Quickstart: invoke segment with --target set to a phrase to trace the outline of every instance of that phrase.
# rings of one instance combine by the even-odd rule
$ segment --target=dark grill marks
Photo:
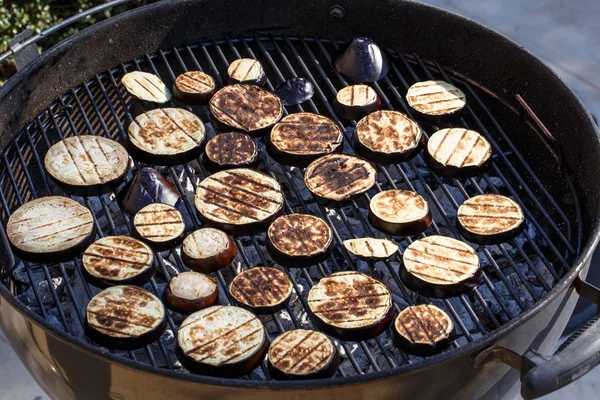
[[[215,85],[214,80],[208,75],[199,71],[188,71],[178,76],[175,83],[181,90],[181,85],[188,89],[183,91],[190,93],[201,93],[208,92],[214,89]]]
[[[244,271],[237,275],[232,281],[230,287],[230,292],[233,297],[239,304],[252,308],[274,307],[287,301],[292,291],[293,286],[285,273],[277,269],[269,267],[256,267]]]
[[[430,157],[443,166],[447,166],[459,168],[468,168],[481,167],[487,163],[491,156],[491,147],[488,141],[477,132],[461,128],[447,128],[436,132],[431,136],[427,145],[427,150]]]
[[[82,262],[85,272],[94,278],[117,282],[133,278],[151,268],[153,260],[153,253],[146,245],[136,239],[124,236],[108,236],[100,239],[89,247],[85,252],[83,256]]]
[[[134,71],[124,75],[121,82],[128,92],[132,95],[141,100],[157,103],[165,103],[171,100],[171,94],[165,85],[156,75],[139,71]]]
[[[308,256],[326,250],[332,240],[332,235],[331,230],[325,221],[315,216],[304,214],[290,214],[279,218],[269,227],[268,234],[270,242],[280,251],[290,255],[301,256]]]
[[[164,242],[177,239],[183,235],[185,228],[185,223],[181,214],[177,209],[169,205],[158,203],[154,203],[142,208],[135,216],[133,222],[136,234],[143,239],[153,241]]]
[[[405,115],[397,111],[385,110],[377,111],[360,120],[356,127],[356,137],[358,141],[369,149],[373,151],[389,154],[396,153],[403,153],[411,150],[417,147],[421,140],[422,132],[419,126]]]
[[[523,213],[519,205],[508,197],[494,194],[484,194],[466,200],[459,208],[457,212],[458,222],[467,230],[476,234],[485,235],[496,235],[510,232],[518,228],[522,223],[524,219]]]
[[[466,102],[464,93],[459,89],[448,83],[443,81],[427,81],[425,82],[418,82],[410,87],[406,96],[409,104],[415,110],[424,114],[435,115],[440,115],[449,114],[465,107]],[[434,87],[432,90],[428,88]]]
[[[205,153],[212,161],[222,165],[240,165],[251,162],[258,156],[258,151],[255,143],[249,136],[238,132],[226,132],[218,135],[209,140],[206,146]]]
[[[335,150],[342,141],[342,133],[339,127],[332,121],[329,118],[315,114],[301,112],[303,113],[291,114],[284,118],[273,127],[270,138],[271,143],[278,149],[284,152],[298,154],[326,154]]]
[[[399,314],[395,322],[394,327],[397,333],[413,344],[423,344],[432,346],[449,338],[454,330],[454,324],[448,315],[442,310],[434,305],[422,304],[408,307]]]
[[[327,336],[319,332],[315,331],[300,329],[290,331],[286,332],[274,339],[269,349],[269,367],[274,368],[284,374],[295,377],[299,377],[317,373],[325,368],[332,363],[333,359],[336,355],[336,351],[332,342]],[[333,375],[337,362],[331,367],[331,371],[326,372],[327,376]]]

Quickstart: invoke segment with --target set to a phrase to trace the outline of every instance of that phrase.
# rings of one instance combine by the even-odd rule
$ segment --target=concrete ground
[[[425,2],[470,18],[506,35],[522,45],[540,58],[556,71],[578,95],[596,117],[600,117],[600,23],[600,1],[596,0],[426,0]],[[0,400],[44,400],[49,399],[30,377],[0,332]],[[547,400],[570,398],[591,399],[598,398],[600,391],[600,367],[596,369],[579,380],[558,392],[543,398]]]

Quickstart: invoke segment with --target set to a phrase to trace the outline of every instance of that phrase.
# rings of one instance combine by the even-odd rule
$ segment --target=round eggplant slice
[[[193,373],[223,377],[238,377],[249,373],[257,367],[264,358],[268,345],[266,332],[261,321],[250,312],[242,308],[233,306],[213,306],[194,313],[184,320],[178,332],[178,346],[177,353],[182,364]]]
[[[381,192],[372,197],[369,206],[369,222],[376,228],[391,235],[410,236],[424,232],[431,224],[432,220],[427,201],[420,195],[411,191],[393,189]]]
[[[84,252],[82,260],[82,272],[87,281],[100,288],[117,285],[136,285],[141,286],[148,282],[154,275],[155,271],[153,264],[153,252],[147,245],[136,239],[125,236],[107,236],[96,241]]]
[[[398,245],[393,240],[378,238],[358,238],[356,239],[345,240],[343,243],[346,249],[360,259],[368,261],[381,261],[386,260],[396,253],[399,249]]]
[[[334,109],[339,116],[351,120],[357,120],[377,110],[381,107],[381,102],[375,90],[366,85],[351,85],[343,88],[337,93],[334,104]]]
[[[132,155],[140,161],[151,164],[169,166],[187,163],[200,156],[205,136],[205,128],[203,122],[191,112],[176,108],[160,108],[149,111],[138,116],[131,124],[128,131],[128,138]]]
[[[400,268],[400,276],[405,285],[410,289],[428,297],[443,298],[455,296],[469,292],[479,284],[481,279],[481,271],[479,267],[479,258],[474,249],[465,243],[458,240],[442,236],[430,236],[413,242],[406,250],[403,256],[403,264]]]
[[[332,340],[322,333],[311,330],[298,329],[285,332],[273,340],[268,351],[268,367],[273,378],[281,380],[290,379],[311,379],[328,378],[333,376],[340,364],[340,356]]]
[[[394,323],[392,331],[392,337],[394,344],[409,353],[421,356],[429,356],[440,352],[449,347],[455,337],[454,323],[448,314],[434,305],[424,305],[410,306],[403,310],[397,317]]]
[[[314,95],[314,85],[308,79],[296,77],[295,78],[291,78],[277,86],[275,93],[281,100],[284,106],[297,105],[307,101]]]
[[[444,123],[456,118],[462,111],[466,104],[466,98],[464,93],[459,89],[448,82],[436,80],[431,80],[416,83],[409,88],[406,96],[409,106],[415,111],[417,115],[423,119],[438,123]]]
[[[374,186],[376,182],[377,172],[374,166],[367,161],[358,157],[346,154],[332,154],[321,157],[310,164],[305,171],[304,182],[317,201],[326,205],[340,205],[366,192]]]
[[[267,233],[268,245],[269,252],[275,261],[280,265],[287,267],[307,267],[323,261],[327,258],[333,248],[332,231],[328,224],[322,219],[313,215],[303,214],[289,214],[277,218],[270,226]]]
[[[50,147],[44,159],[45,168],[55,182],[66,192],[77,195],[100,195],[117,188],[127,175],[129,160],[128,152],[118,142],[99,136],[87,135],[83,136],[75,136],[64,139]]]
[[[429,139],[427,143],[427,150],[425,159],[431,169],[442,176],[462,178],[474,176],[481,172],[485,171],[491,160],[492,150],[489,142],[480,134],[474,131],[461,128],[447,128],[435,132]]]
[[[49,196],[30,201],[19,207],[10,217],[7,224],[6,233],[15,253],[20,257],[26,260],[44,262],[64,260],[76,256],[86,249],[94,238],[96,231],[92,214],[89,209],[69,198],[58,196]]]
[[[236,84],[252,84],[260,86],[264,85],[267,79],[266,74],[260,62],[254,59],[242,58],[233,61],[229,66],[227,72],[227,83],[231,85]]]
[[[233,235],[246,235],[265,230],[283,211],[283,194],[278,182],[265,174],[254,170],[241,168],[218,172],[204,179],[198,186],[195,197],[195,205],[202,219],[209,223]]]
[[[216,87],[214,79],[209,75],[200,71],[188,71],[178,76],[173,86],[173,96],[178,100],[186,104],[197,105],[207,104],[210,99],[216,92]]]
[[[162,251],[178,245],[183,240],[185,231],[185,223],[183,217],[179,211],[170,205],[155,203],[142,208],[134,217],[133,224],[135,234],[153,248],[158,251]]]
[[[281,119],[283,112],[283,107],[281,101],[277,96],[254,85],[247,85],[237,84],[222,88],[214,95],[209,104],[210,108],[212,125],[219,131],[243,131],[254,137],[262,136],[270,132],[273,125]]]
[[[390,164],[403,162],[408,160],[417,154],[423,141],[423,134],[419,125],[400,112],[387,110],[381,110],[370,114],[359,121],[355,129],[355,146],[357,153],[372,161],[384,164]]]
[[[227,132],[218,135],[209,140],[206,145],[203,159],[207,169],[212,173],[228,169],[237,168],[256,168],[260,163],[260,158],[257,146],[252,138],[244,133],[234,132]]]
[[[377,81],[385,77],[389,69],[389,58],[373,40],[365,37],[356,37],[350,43],[334,61],[334,66],[337,72],[354,82],[361,83],[368,83]]]
[[[343,134],[340,128],[329,118],[316,114],[301,112],[303,113],[291,114],[284,118],[273,127],[267,147],[269,154],[273,159],[282,164],[295,166],[304,168],[317,158],[324,155],[342,151],[343,145]]]
[[[155,169],[147,167],[143,167],[135,174],[133,178],[118,194],[118,201],[121,208],[130,214],[133,215],[146,206],[153,203],[162,203],[174,206],[179,202],[181,195],[175,187]]]
[[[163,299],[168,308],[184,314],[190,314],[213,305],[217,299],[218,293],[218,288],[216,280],[204,274],[192,271],[188,271],[180,274],[172,278],[167,285],[163,293]]]
[[[121,82],[128,92],[133,96],[141,100],[159,104],[163,104],[169,102],[172,98],[171,94],[166,85],[162,82],[160,78],[153,74],[139,71],[134,71],[124,75]]]
[[[462,236],[473,243],[484,244],[495,244],[504,242],[512,238],[519,232],[524,220],[524,216],[521,208],[516,202],[509,198],[501,195],[493,194],[484,194],[467,199],[459,208],[457,212],[458,226]]]
[[[308,298],[309,314],[315,326],[326,333],[342,340],[358,341],[370,339],[378,335],[387,328],[393,317],[391,294],[384,284],[364,274],[354,271],[347,271],[332,274],[320,280],[309,292]]]
[[[187,236],[183,242],[182,249],[182,260],[187,267],[193,270],[206,273],[215,272],[230,265],[237,255],[237,251],[232,240],[223,231],[212,228],[202,228]]]
[[[243,271],[234,277],[230,285],[230,293],[238,305],[251,311],[258,314],[268,314],[277,312],[285,308],[291,296],[293,288],[292,283],[284,272],[272,267],[256,267]]]
[[[131,350],[139,348],[158,340],[166,329],[167,321],[164,306],[158,298],[149,292],[139,287],[122,285],[111,287],[103,290],[91,299],[87,306],[86,315],[86,330],[89,337],[95,342],[105,347],[122,350]]]

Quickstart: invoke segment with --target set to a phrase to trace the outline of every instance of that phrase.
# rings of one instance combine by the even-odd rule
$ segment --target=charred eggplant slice
[[[289,214],[277,218],[270,226],[267,233],[268,247],[270,253],[274,260],[279,264],[286,267],[307,267],[323,261],[327,258],[333,247],[333,239],[332,231],[328,224],[321,218],[307,214]]]
[[[311,379],[328,378],[334,375],[340,364],[340,356],[332,340],[322,333],[312,330],[297,329],[285,332],[273,340],[268,351],[268,367],[273,378],[281,380],[291,379]]]
[[[513,200],[507,197],[496,194],[484,194],[467,199],[459,208],[457,212],[458,226],[462,236],[473,243],[484,244],[495,244],[504,242],[510,239],[519,233],[524,221],[524,215],[520,206]]]
[[[333,121],[326,117],[311,113],[303,112],[289,115],[276,124],[271,132],[267,148],[271,157],[278,162],[285,165],[290,165],[304,168],[320,156],[342,151],[343,145],[343,134],[341,130]]]
[[[391,235],[410,236],[424,232],[431,224],[432,220],[431,215],[427,201],[420,195],[411,191],[393,189],[381,192],[372,197],[369,208],[369,221],[373,226],[382,231]]]
[[[266,332],[261,321],[250,312],[242,308],[233,306],[214,306],[196,312],[188,317],[182,324],[178,332],[178,346],[177,353],[182,364],[193,373],[223,377],[238,377],[249,373],[257,367],[264,358],[268,344]]]
[[[209,75],[200,71],[188,71],[178,76],[175,81],[173,87],[173,96],[178,100],[186,104],[193,105],[198,105],[207,104],[210,99],[216,92],[216,85],[214,79]]]
[[[377,110],[381,107],[381,101],[374,89],[366,85],[352,85],[342,88],[337,94],[334,103],[334,109],[337,114],[342,117],[351,120],[357,120]]]
[[[65,260],[79,254],[86,249],[93,240],[96,232],[93,216],[89,209],[69,198],[58,196],[48,196],[29,201],[18,208],[9,218],[6,229],[6,233],[15,253],[20,257],[26,260],[44,262]]]
[[[237,255],[237,251],[232,240],[228,237],[226,233],[220,230],[212,228],[203,228],[195,231],[184,239],[182,247],[182,259],[186,266],[193,270],[206,273],[215,272],[230,265]]]
[[[490,163],[492,152],[490,144],[482,135],[474,131],[461,128],[447,128],[435,132],[429,139],[427,143],[427,150],[425,159],[431,169],[440,175],[444,176],[461,178],[474,176],[484,171]]]
[[[174,207],[179,201],[181,196],[175,187],[155,169],[147,167],[143,167],[135,174],[133,178],[118,194],[117,198],[121,208],[130,214],[133,215],[146,206],[153,203],[163,203]]]
[[[368,261],[381,261],[386,260],[396,253],[399,249],[398,245],[393,241],[388,239],[366,237],[368,238],[361,238],[346,240],[343,243],[346,249],[360,259]]]
[[[246,58],[242,58],[233,61],[229,66],[227,72],[227,83],[231,85],[236,84],[252,84],[260,86],[264,85],[267,79],[266,74],[261,64],[258,60]]]
[[[283,211],[283,195],[279,183],[274,179],[260,172],[254,170],[241,168],[218,172],[204,179],[198,186],[195,197],[195,205],[202,219],[208,223],[234,235],[245,235],[265,230]]]
[[[422,119],[438,123],[444,123],[456,118],[460,115],[466,105],[466,98],[464,93],[459,89],[448,82],[437,80],[431,80],[416,83],[409,88],[406,97],[408,104],[416,113]]]
[[[293,288],[292,283],[284,272],[272,267],[256,267],[243,271],[234,277],[230,285],[230,293],[238,305],[251,311],[258,314],[268,314],[277,312],[285,308],[291,296]]]
[[[377,81],[385,77],[389,69],[389,59],[386,53],[371,39],[364,37],[357,37],[344,49],[339,56],[335,58],[334,65],[337,72],[354,82],[361,83],[368,83]]]
[[[281,119],[283,112],[283,107],[281,101],[277,96],[254,85],[247,85],[238,84],[224,87],[215,94],[209,103],[212,123],[215,128],[220,131],[242,131],[254,137],[262,136],[270,132],[273,125]]]
[[[89,337],[95,342],[107,348],[123,350],[131,350],[139,348],[158,340],[166,329],[167,321],[164,307],[160,299],[144,289],[134,286],[115,286],[103,290],[91,299],[87,306],[86,315],[86,330]]]
[[[366,192],[375,185],[377,174],[375,167],[367,161],[358,157],[346,154],[331,154],[319,158],[310,164],[306,169],[304,179],[305,184],[316,200],[325,205],[340,205]]]
[[[127,175],[129,160],[128,152],[118,142],[99,136],[87,135],[83,136],[75,136],[64,139],[51,146],[44,159],[44,167],[51,177],[65,192],[77,195],[100,195],[117,188]]]
[[[410,306],[403,310],[397,317],[394,323],[392,331],[392,339],[395,345],[412,354],[422,356],[428,356],[436,354],[448,348],[455,338],[455,334],[454,323],[448,314],[434,305],[421,304],[423,305]]]
[[[170,205],[155,203],[142,208],[134,217],[133,223],[134,233],[151,247],[158,251],[163,251],[179,244],[183,240],[185,231],[185,223],[183,217],[179,211]]]
[[[191,112],[176,108],[159,108],[144,113],[136,117],[129,127],[128,134],[128,139],[132,156],[142,162],[151,164],[168,166],[187,163],[200,156],[205,138],[205,128],[203,122]]]
[[[308,296],[309,315],[314,325],[324,332],[340,339],[354,341],[370,339],[378,335],[387,328],[393,317],[393,310],[390,292],[384,284],[364,274],[354,271],[346,271],[332,274],[320,280],[318,284],[312,287]]]
[[[125,74],[122,78],[121,82],[128,92],[133,96],[141,100],[159,104],[163,104],[169,102],[172,97],[169,90],[159,77],[153,74],[139,71],[134,71]]]
[[[190,314],[213,305],[217,299],[218,293],[218,288],[216,280],[204,274],[192,271],[188,271],[177,275],[170,280],[163,293],[163,300],[169,309],[185,314]]]
[[[225,132],[214,137],[207,142],[203,158],[206,168],[212,173],[228,169],[239,168],[256,168],[260,163],[260,158],[257,146],[252,138],[244,133],[236,132]]]
[[[125,236],[108,236],[102,238],[90,245],[83,255],[82,262],[82,272],[86,280],[95,286],[102,288],[118,285],[136,285],[141,286],[148,282],[154,275],[155,271],[153,264],[153,252],[147,245],[136,239]]]
[[[355,148],[357,153],[370,160],[382,164],[390,164],[403,162],[408,160],[418,153],[420,146],[423,141],[423,134],[419,125],[400,112],[388,110],[381,110],[370,114],[359,121],[355,129]]]
[[[307,101],[314,95],[314,86],[311,81],[305,78],[295,77],[296,78],[291,78],[277,86],[275,93],[281,100],[284,106],[297,105]]]
[[[479,258],[474,249],[465,243],[458,240],[442,236],[430,236],[413,242],[403,254],[403,264],[400,268],[400,276],[405,285],[410,289],[428,297],[445,298],[467,293],[473,289],[480,283],[481,277]]]

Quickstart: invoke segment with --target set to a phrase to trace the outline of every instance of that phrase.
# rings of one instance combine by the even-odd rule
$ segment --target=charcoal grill
[[[405,1],[382,1],[369,6],[353,0],[288,2],[284,5],[266,0],[242,1],[166,1],[129,12],[86,29],[29,63],[0,90],[0,191],[1,211],[0,324],[29,371],[53,399],[212,398],[315,398],[437,398],[497,398],[514,395],[521,372],[524,396],[535,397],[561,387],[586,372],[599,361],[595,337],[587,331],[552,361],[544,361],[537,352],[550,355],[575,304],[574,290],[597,303],[599,291],[583,280],[598,237],[600,148],[596,126],[582,105],[551,71],[519,46],[477,24],[429,6]],[[393,292],[396,313],[410,304],[432,302],[447,311],[457,326],[457,338],[446,352],[429,358],[410,356],[394,347],[387,333],[367,342],[337,342],[344,359],[334,378],[298,383],[272,381],[265,364],[241,379],[222,379],[189,374],[175,359],[175,335],[182,316],[169,314],[167,333],[158,341],[137,351],[112,351],[96,346],[83,332],[85,305],[98,290],[82,280],[80,259],[60,264],[33,264],[16,259],[9,247],[4,227],[11,213],[27,200],[62,192],[45,174],[42,161],[50,145],[67,136],[90,134],[125,140],[132,99],[119,82],[124,73],[138,69],[157,74],[169,87],[180,72],[197,69],[211,74],[220,86],[229,62],[241,57],[258,58],[267,71],[268,89],[293,76],[307,77],[317,88],[312,101],[285,108],[285,114],[308,110],[331,117],[345,132],[345,152],[353,153],[350,145],[355,123],[339,120],[330,105],[337,91],[349,83],[331,68],[331,57],[344,41],[358,35],[371,37],[385,47],[393,62],[389,75],[373,85],[385,107],[412,115],[403,96],[410,85],[424,79],[445,79],[466,92],[468,102],[464,116],[452,125],[481,131],[493,146],[493,162],[488,173],[475,178],[446,180],[429,171],[421,156],[403,164],[379,168],[376,188],[344,208],[327,208],[317,204],[302,183],[302,170],[276,164],[264,151],[264,139],[260,139],[261,169],[281,182],[286,195],[285,212],[305,212],[323,217],[334,230],[336,248],[328,261],[306,269],[284,269],[294,284],[296,298],[282,312],[263,318],[271,338],[288,329],[312,326],[305,313],[308,289],[329,272],[357,269],[383,281]],[[527,227],[518,237],[504,244],[477,247],[484,271],[481,285],[471,294],[445,300],[428,299],[406,290],[398,276],[400,254],[388,262],[370,263],[355,260],[340,243],[345,239],[367,236],[384,236],[368,225],[366,214],[369,199],[377,192],[392,188],[415,190],[428,200],[435,220],[425,235],[440,234],[460,238],[455,226],[456,210],[465,199],[485,192],[511,195],[523,208]],[[223,305],[231,302],[226,286],[240,269],[271,264],[263,235],[234,238],[239,254],[235,264],[216,274]],[[200,162],[174,167],[158,167],[183,195],[178,209],[185,215],[188,232],[201,227],[191,197],[198,182],[208,175]],[[131,222],[111,193],[100,197],[73,197],[93,211],[99,236],[130,233]],[[157,253],[158,274],[146,288],[159,295],[169,277],[185,269],[177,251]],[[208,109],[173,103],[167,106],[184,107],[202,117],[210,130]],[[401,252],[418,237],[398,239]],[[424,125],[427,136],[444,126]]]

